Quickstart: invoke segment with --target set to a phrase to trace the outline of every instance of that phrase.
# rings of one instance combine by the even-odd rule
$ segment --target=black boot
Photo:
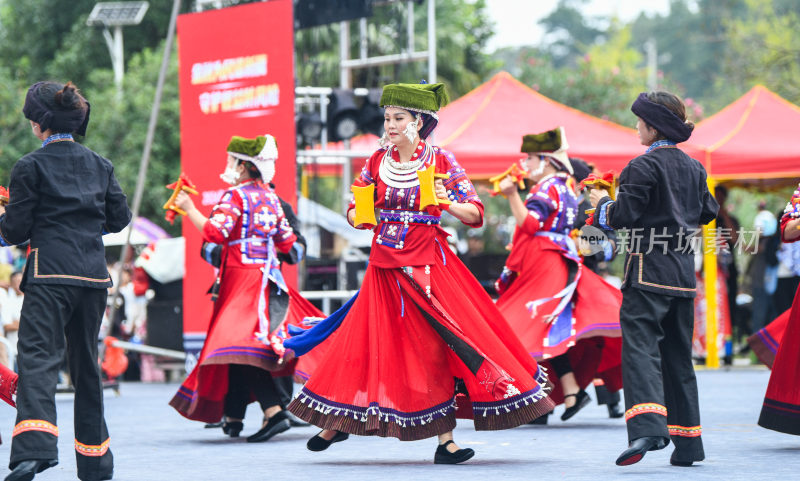
[[[35,459],[33,460],[24,460],[19,462],[5,479],[5,481],[32,481],[36,474],[40,473],[45,470],[58,464],[58,459],[45,460],[39,459]]]
[[[607,404],[607,407],[609,418],[620,418],[624,416],[624,411],[620,407],[619,402],[611,404]]]
[[[625,466],[637,463],[641,460],[647,451],[650,451],[662,449],[667,446],[667,442],[664,438],[655,436],[648,436],[646,437],[638,438],[630,443],[628,448],[616,459],[616,464],[620,466]]]
[[[290,423],[285,410],[281,410],[271,417],[267,423],[257,432],[247,438],[247,442],[251,443],[260,442],[264,442],[268,440],[272,437],[289,429],[290,429]]]
[[[442,444],[438,445],[435,453],[434,462],[436,464],[458,464],[468,460],[474,456],[475,452],[471,448],[460,449],[452,453],[447,450],[447,446],[455,441],[450,440]]]
[[[588,404],[592,400],[589,396],[585,391],[581,389],[578,393],[574,394],[566,394],[563,398],[572,397],[576,397],[576,402],[572,407],[566,408],[564,412],[561,417],[561,421],[566,421],[575,415],[579,411]]]
[[[691,467],[694,461],[695,462],[704,460],[704,456],[694,456],[691,454],[679,453],[677,447],[673,452],[670,459],[670,464],[674,466],[685,467]]]

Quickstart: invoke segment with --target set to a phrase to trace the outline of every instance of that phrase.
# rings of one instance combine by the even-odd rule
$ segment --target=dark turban
[[[665,106],[649,100],[646,93],[641,93],[631,107],[632,112],[658,131],[669,140],[679,143],[688,140],[693,130],[693,126],[688,124]]]
[[[79,94],[75,92],[85,105],[72,109],[57,105],[55,99],[48,101],[44,99],[41,90],[48,82],[38,82],[29,88],[26,97],[23,112],[26,118],[39,124],[43,132],[51,128],[54,132],[76,133],[81,136],[85,135],[89,119],[90,109],[89,102]]]

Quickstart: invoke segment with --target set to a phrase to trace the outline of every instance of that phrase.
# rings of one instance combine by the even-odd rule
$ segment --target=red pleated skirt
[[[490,298],[471,274],[447,246],[446,240],[440,236],[435,265],[429,266],[429,278],[411,280],[400,268],[390,269],[368,266],[358,297],[338,328],[321,346],[326,348],[326,354],[289,409],[303,419],[324,429],[332,429],[359,435],[373,435],[410,440],[422,439],[450,431],[455,427],[457,378],[469,397],[467,405],[473,411],[476,430],[489,430],[516,427],[552,410],[554,405],[546,393],[546,376],[515,337]],[[455,353],[466,350],[474,354],[465,358]],[[413,270],[423,273],[423,265]],[[426,294],[427,284],[430,288],[430,298]]]
[[[225,271],[219,294],[212,312],[212,319],[197,364],[169,403],[181,414],[189,419],[206,422],[218,422],[222,417],[225,397],[228,389],[228,364],[250,365],[272,372],[274,376],[291,375],[297,362],[279,363],[279,357],[270,346],[266,345],[256,338],[255,334],[259,329],[258,304],[262,281],[261,269],[227,267]],[[304,317],[321,317],[325,315],[293,289],[289,288],[289,305],[285,323],[299,324]],[[316,360],[312,355],[300,369],[305,373],[313,369]]]
[[[576,289],[570,304],[572,325],[563,335],[557,336],[558,342],[551,342],[553,325],[544,319],[556,308],[560,299],[554,299],[539,305],[534,314],[528,307],[529,302],[552,297],[568,284],[568,261],[557,246],[546,237],[518,235],[515,239],[513,256],[517,259],[524,259],[516,278],[497,301],[497,306],[529,354],[545,365],[547,359],[567,353],[574,373],[582,389],[595,378],[602,378],[611,391],[621,388],[621,331],[619,323],[619,314],[622,298],[620,290],[610,285],[598,275],[582,266]],[[553,370],[549,368],[550,380],[554,386],[552,397],[557,404],[564,401],[558,379]]]
[[[798,374],[800,370],[800,287],[796,293],[788,319],[785,332],[780,342],[780,346],[775,357],[769,382],[758,424],[769,429],[790,434],[800,435],[800,378]]]
[[[749,345],[760,361],[769,367],[772,368],[777,353],[787,327],[792,310],[790,309],[783,313],[763,328],[758,331],[747,339]]]

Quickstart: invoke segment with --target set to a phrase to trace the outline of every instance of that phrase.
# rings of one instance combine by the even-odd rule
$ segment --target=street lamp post
[[[149,7],[148,1],[127,1],[125,2],[99,2],[95,5],[86,22],[88,26],[102,26],[105,40],[111,57],[115,83],[118,96],[121,96],[124,71],[124,56],[122,26],[139,25]],[[108,28],[113,26],[113,35]]]

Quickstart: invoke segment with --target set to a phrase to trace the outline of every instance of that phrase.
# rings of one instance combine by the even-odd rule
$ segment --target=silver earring
[[[419,119],[418,117],[413,121],[408,123],[403,133],[408,139],[412,144],[417,136],[417,128]]]
[[[389,139],[388,134],[384,130],[383,134],[378,141],[381,148],[386,148],[389,143]]]

